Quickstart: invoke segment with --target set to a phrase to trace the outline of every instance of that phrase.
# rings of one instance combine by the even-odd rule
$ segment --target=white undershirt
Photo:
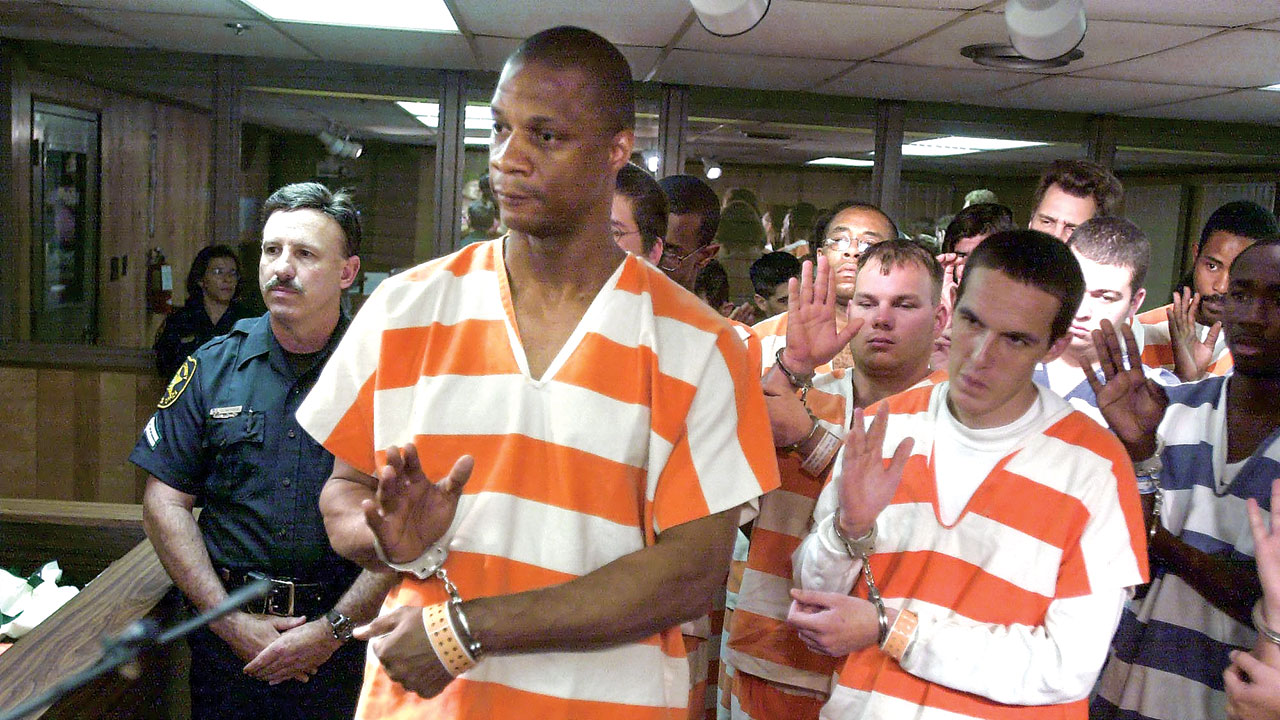
[[[956,522],[974,493],[1000,460],[1009,454],[1020,440],[1029,435],[1030,428],[1043,420],[1046,410],[1043,400],[1037,392],[1034,402],[1022,416],[1010,423],[1000,427],[981,429],[970,429],[958,421],[945,403],[938,415],[933,450],[934,478],[947,478],[945,483],[937,482],[938,508],[941,521],[949,526]]]

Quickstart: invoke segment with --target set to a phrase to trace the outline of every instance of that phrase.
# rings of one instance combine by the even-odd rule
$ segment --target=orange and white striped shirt
[[[473,455],[476,463],[451,528],[442,540],[450,551],[445,567],[464,598],[509,594],[564,583],[650,545],[668,528],[741,505],[778,485],[766,411],[740,339],[723,319],[650,265],[628,256],[605,284],[541,379],[531,377],[516,326],[501,239],[473,245],[384,281],[363,307],[297,415],[302,425],[336,456],[370,476],[385,460],[385,447],[415,442],[427,476],[442,477],[461,454]],[[487,656],[433,699],[424,699],[391,681],[374,660],[366,672],[357,718],[486,718],[518,710],[528,717],[685,718],[690,677],[678,627],[645,640],[596,651]],[[385,601],[383,610],[441,602],[446,597],[440,582],[405,576]]]
[[[791,600],[792,556],[808,533],[816,500],[831,474],[815,477],[801,470],[802,459],[793,453],[780,451],[777,455],[782,486],[761,498],[759,515],[753,529],[747,563],[730,632],[727,662],[736,669],[776,683],[827,693],[841,659],[811,652],[785,621]],[[846,373],[817,375],[805,403],[827,430],[842,435],[851,420],[855,402],[851,377]],[[936,371],[912,387],[931,386],[946,379],[946,371]]]
[[[1086,718],[1086,699],[1103,662],[1124,589],[1145,581],[1148,575],[1144,527],[1132,466],[1122,446],[1112,434],[1044,388],[1037,389],[1045,409],[1040,419],[984,479],[957,520],[948,526],[940,521],[939,496],[947,469],[934,467],[933,447],[949,384],[942,383],[889,397],[890,418],[882,451],[886,465],[902,438],[915,439],[898,491],[877,520],[879,535],[870,561],[886,606],[917,613],[920,622],[901,665],[874,645],[848,655],[822,717],[835,719],[902,717],[956,720],[963,718]],[[803,586],[827,590],[849,588],[856,579],[857,565],[849,559],[830,530],[837,502],[834,483],[826,487],[815,510],[815,529],[796,556]],[[858,596],[865,597],[865,583],[858,582]]]
[[[1168,313],[1172,308],[1172,304],[1147,311],[1136,316],[1135,331],[1140,324],[1141,335],[1137,338],[1141,347],[1141,357],[1143,365],[1155,369],[1174,370],[1175,358],[1168,322]],[[1233,368],[1233,358],[1226,344],[1225,332],[1221,332],[1215,344],[1212,361],[1206,371],[1206,376],[1224,376]],[[1196,324],[1197,335],[1202,341],[1206,336],[1210,328]]]

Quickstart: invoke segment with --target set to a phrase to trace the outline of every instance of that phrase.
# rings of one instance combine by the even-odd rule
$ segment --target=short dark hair
[[[736,200],[726,205],[722,212],[716,236],[716,242],[727,248],[750,248],[757,252],[763,249],[765,242],[765,235],[761,217],[755,208],[745,202]]]
[[[766,254],[753,262],[749,269],[749,273],[754,292],[767,298],[772,294],[779,284],[786,282],[792,278],[798,278],[802,268],[800,260],[790,253],[778,251]]]
[[[880,264],[882,274],[888,275],[893,268],[914,265],[927,271],[931,280],[931,301],[935,306],[940,302],[943,279],[943,268],[933,253],[921,244],[913,240],[895,237],[871,246],[859,257],[857,265],[859,273],[869,261],[874,260]]]
[[[872,211],[882,216],[891,228],[892,237],[899,237],[899,231],[895,222],[889,215],[875,204],[858,201],[846,200],[838,203],[828,210],[819,215],[813,227],[813,231],[809,240],[811,253],[815,255],[820,251],[825,240],[828,228],[837,215],[849,209],[862,209]]]
[[[1201,253],[1211,234],[1221,231],[1258,241],[1273,239],[1278,236],[1277,222],[1274,214],[1254,202],[1243,200],[1237,200],[1225,204],[1216,209],[1207,220],[1201,234],[1197,247],[1197,256]]]
[[[718,312],[721,305],[729,301],[729,281],[727,273],[723,266],[716,260],[712,258],[698,273],[694,282],[693,292],[697,295],[704,296],[713,309]]]
[[[274,192],[264,203],[261,214],[261,219],[264,224],[273,213],[280,211],[292,211],[306,209],[318,210],[335,220],[343,232],[345,240],[345,253],[347,257],[358,254],[362,235],[359,213],[354,205],[351,193],[346,189],[333,192],[323,185],[315,182],[302,182],[283,186]]]
[[[1110,170],[1092,161],[1077,159],[1060,159],[1052,162],[1043,173],[1034,194],[1032,205],[1032,213],[1038,208],[1049,187],[1056,185],[1069,195],[1081,198],[1092,198],[1096,205],[1095,215],[1118,215],[1123,198],[1123,186],[1120,181]]]
[[[634,216],[641,237],[643,250],[646,254],[651,251],[657,240],[665,236],[667,224],[667,199],[657,181],[644,170],[633,163],[627,163],[618,173],[614,191],[630,199]]]
[[[1049,345],[1054,343],[1068,331],[1081,302],[1085,288],[1083,275],[1078,262],[1067,245],[1051,235],[1036,230],[1017,229],[995,233],[983,241],[968,257],[965,271],[957,291],[957,306],[978,269],[985,268],[1000,271],[1017,282],[1037,288],[1057,298],[1060,304],[1050,329]]]
[[[760,213],[760,202],[754,192],[747,188],[740,187],[732,189],[728,192],[724,203],[726,206],[736,201],[745,203]]]
[[[185,305],[196,305],[203,302],[203,289],[200,284],[212,260],[221,257],[229,258],[235,262],[237,274],[240,270],[240,264],[239,257],[231,247],[221,244],[203,247],[194,258],[186,279],[186,295]]]
[[[477,199],[468,204],[467,211],[468,225],[472,231],[488,232],[497,218],[497,209],[489,202],[483,199]]]
[[[792,231],[791,241],[802,240],[811,240],[812,236],[821,231],[816,229],[819,212],[813,204],[802,201],[789,208],[783,219],[790,218],[789,226]]]
[[[941,253],[953,253],[958,242],[963,239],[981,235],[989,235],[1000,231],[1016,229],[1012,209],[997,203],[977,203],[964,208],[955,215],[946,228],[941,248]]]
[[[570,26],[558,26],[540,32],[523,41],[507,59],[506,65],[541,64],[560,71],[577,70],[588,76],[592,82],[607,129],[613,133],[635,127],[635,105],[631,69],[627,60],[615,46],[603,37],[587,29]]]
[[[718,197],[710,186],[698,178],[690,175],[670,175],[658,181],[667,199],[669,213],[679,215],[696,214],[701,217],[699,232],[699,248],[712,243],[718,230],[720,218],[720,206]]]
[[[1093,218],[1078,226],[1072,234],[1069,244],[1070,248],[1082,256],[1097,263],[1128,268],[1132,273],[1130,284],[1131,294],[1143,286],[1150,262],[1150,245],[1143,231],[1135,224],[1124,218],[1109,216],[1100,216]]]

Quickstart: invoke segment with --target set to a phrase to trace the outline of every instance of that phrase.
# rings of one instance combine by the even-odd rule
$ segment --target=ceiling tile
[[[1276,31],[1280,31],[1280,21],[1261,24],[1256,26],[1258,29],[1262,29]]]
[[[662,65],[655,79],[661,82],[728,87],[791,90],[808,90],[817,79],[831,76],[849,65],[842,61],[732,55],[724,53],[707,53],[675,49]]]
[[[446,33],[413,32],[379,29],[338,27],[296,23],[282,23],[276,27],[325,60],[412,67],[452,69],[471,69],[477,66],[465,39],[460,34]]]
[[[1206,37],[1215,31],[1211,29],[1149,23],[1111,22],[1096,21],[1088,24],[1086,35],[1080,46],[1085,56],[1058,72],[1071,72],[1124,60],[1155,52]],[[920,41],[886,55],[883,60],[896,63],[971,68],[978,67],[973,61],[960,55],[960,49],[968,45],[983,43],[1008,43],[1008,36],[1002,13],[981,13]]]
[[[250,29],[238,36],[223,24],[228,20],[223,18],[90,9],[78,9],[77,13],[97,23],[122,33],[148,42],[151,47],[168,50],[216,54],[306,59],[318,59],[265,22],[250,23]]]
[[[1132,111],[1123,114],[1134,116],[1253,123],[1272,125],[1280,125],[1280,93],[1254,90],[1242,90],[1221,95]]]
[[[121,47],[142,47],[142,42],[101,27],[63,8],[26,2],[2,2],[0,6],[0,37],[28,40],[40,40],[70,44]]]
[[[998,92],[988,97],[974,96],[972,102],[1022,108],[1093,113],[1113,113],[1150,105],[1205,96],[1216,90],[1197,86],[1165,85],[1062,76],[1054,76],[1026,85]]]
[[[1184,46],[1110,66],[1087,71],[1090,77],[1127,80],[1242,88],[1263,86],[1280,82],[1280,33],[1257,30],[1238,30],[1223,32]]]
[[[506,59],[518,46],[522,40],[504,37],[484,37],[476,36],[476,40],[479,51],[481,69],[500,71]],[[620,50],[631,66],[633,79],[640,80],[657,59],[660,53],[659,48],[619,46]]]
[[[1280,18],[1280,11],[1275,3],[1251,1],[1244,2],[1193,0],[1084,0],[1087,20],[1122,20],[1138,22],[1151,21],[1155,15],[1160,23],[1224,27],[1235,27]]]
[[[760,24],[745,34],[729,38],[716,37],[696,23],[682,38],[676,47],[709,52],[853,60],[870,58],[961,16],[960,12],[842,4],[791,0],[787,2],[775,1]]]
[[[868,62],[860,65],[851,72],[827,84],[816,88],[818,92],[889,99],[961,102],[974,95],[987,95],[995,91],[1036,80],[1038,76],[1029,74],[1006,72],[982,68],[958,69],[901,65],[877,62]]]
[[[257,13],[242,3],[235,0],[47,0],[55,4],[71,7],[104,9],[216,17],[222,17],[232,19],[262,19]]]
[[[605,2],[552,3],[532,1],[516,2],[494,2],[487,0],[459,0],[456,4],[462,22],[469,31],[477,35],[524,38],[548,28],[568,23],[595,31],[616,44],[660,47],[665,46],[691,12],[688,0],[647,0],[627,3]]]

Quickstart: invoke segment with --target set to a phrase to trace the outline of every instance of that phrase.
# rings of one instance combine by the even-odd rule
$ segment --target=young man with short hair
[[[797,553],[795,602],[788,618],[810,649],[846,659],[822,716],[835,719],[945,716],[949,718],[1081,718],[1129,588],[1146,578],[1144,535],[1132,467],[1115,437],[1031,379],[1035,364],[1063,352],[1069,340],[1066,333],[1084,290],[1080,269],[1065,245],[1042,232],[1019,230],[992,235],[972,252],[956,303],[949,381],[895,395],[879,404],[868,427],[861,411],[856,413],[835,470],[814,511],[814,528]]]
[[[1225,375],[1232,367],[1232,357],[1220,330],[1226,290],[1229,284],[1228,269],[1241,251],[1258,241],[1274,239],[1278,233],[1275,216],[1269,211],[1250,201],[1232,201],[1218,208],[1207,220],[1199,241],[1190,285],[1175,293],[1172,304],[1142,313],[1137,319],[1141,326],[1137,335],[1142,352],[1142,362],[1149,367],[1173,371],[1182,380],[1188,382],[1211,376]]]
[[[1123,186],[1111,171],[1094,162],[1076,159],[1060,159],[1051,163],[1042,175],[1034,194],[1028,228],[1045,232],[1067,243],[1075,228],[1092,217],[1118,214],[1123,198]]]
[[[770,717],[815,718],[827,696],[836,659],[809,651],[785,622],[792,569],[791,555],[805,535],[812,508],[828,474],[839,434],[848,426],[853,407],[869,405],[914,386],[940,381],[946,375],[929,371],[929,348],[948,318],[940,300],[942,270],[932,252],[912,241],[894,238],[870,247],[860,258],[855,293],[851,301],[849,324],[838,333],[832,309],[835,299],[826,259],[820,256],[816,281],[807,270],[793,286],[792,319],[781,365],[766,376],[766,389],[783,487],[763,496],[731,629],[726,661],[734,668],[732,717],[759,720]],[[788,377],[805,378],[844,345],[851,344],[854,364],[846,373],[817,375],[798,399]]]
[[[1114,326],[1130,325],[1146,294],[1143,284],[1149,264],[1150,247],[1143,232],[1134,224],[1122,218],[1096,217],[1080,225],[1072,236],[1070,248],[1081,268],[1086,289],[1069,331],[1070,341],[1065,351],[1057,359],[1037,365],[1034,377],[1036,382],[1052,390],[1078,409],[1105,426],[1105,422],[1085,373],[1095,372],[1098,358],[1093,339],[1093,331],[1099,329],[1104,319]],[[1147,374],[1163,384],[1178,384],[1174,374],[1162,370],[1150,370]]]
[[[334,549],[361,563],[402,573],[379,618],[356,632],[372,649],[358,717],[486,718],[515,712],[537,718],[627,717],[686,720],[690,675],[677,626],[706,612],[724,580],[741,507],[777,484],[765,409],[742,344],[725,321],[651,265],[619,249],[610,233],[610,208],[618,172],[629,160],[634,142],[634,99],[630,66],[615,46],[589,30],[560,26],[523,41],[505,64],[491,102],[494,124],[489,157],[490,178],[509,235],[435,260],[385,280],[368,300],[297,417],[335,455],[333,474],[320,501]]]
[[[644,170],[633,163],[628,163],[618,173],[611,209],[611,228],[615,242],[626,251],[644,258],[656,266],[663,252],[663,238],[666,234],[667,218],[667,200],[658,182]]]
[[[1234,259],[1220,317],[1235,364],[1233,373],[1165,388],[1147,379],[1124,356],[1134,357],[1138,346],[1131,331],[1122,325],[1123,347],[1107,322],[1096,334],[1105,382],[1095,380],[1095,391],[1104,415],[1138,467],[1139,480],[1159,489],[1148,518],[1153,576],[1148,593],[1125,609],[1090,711],[1095,720],[1184,717],[1223,720],[1229,716],[1222,686],[1231,650],[1250,646],[1256,637],[1250,610],[1262,594],[1256,571],[1254,546],[1246,509],[1249,499],[1269,509],[1272,483],[1280,474],[1280,307],[1280,242],[1273,240],[1253,244]]]
[[[749,271],[754,291],[753,304],[761,321],[787,311],[788,283],[791,278],[798,278],[801,271],[801,263],[793,254],[782,252],[773,252],[763,256],[752,264]]]

